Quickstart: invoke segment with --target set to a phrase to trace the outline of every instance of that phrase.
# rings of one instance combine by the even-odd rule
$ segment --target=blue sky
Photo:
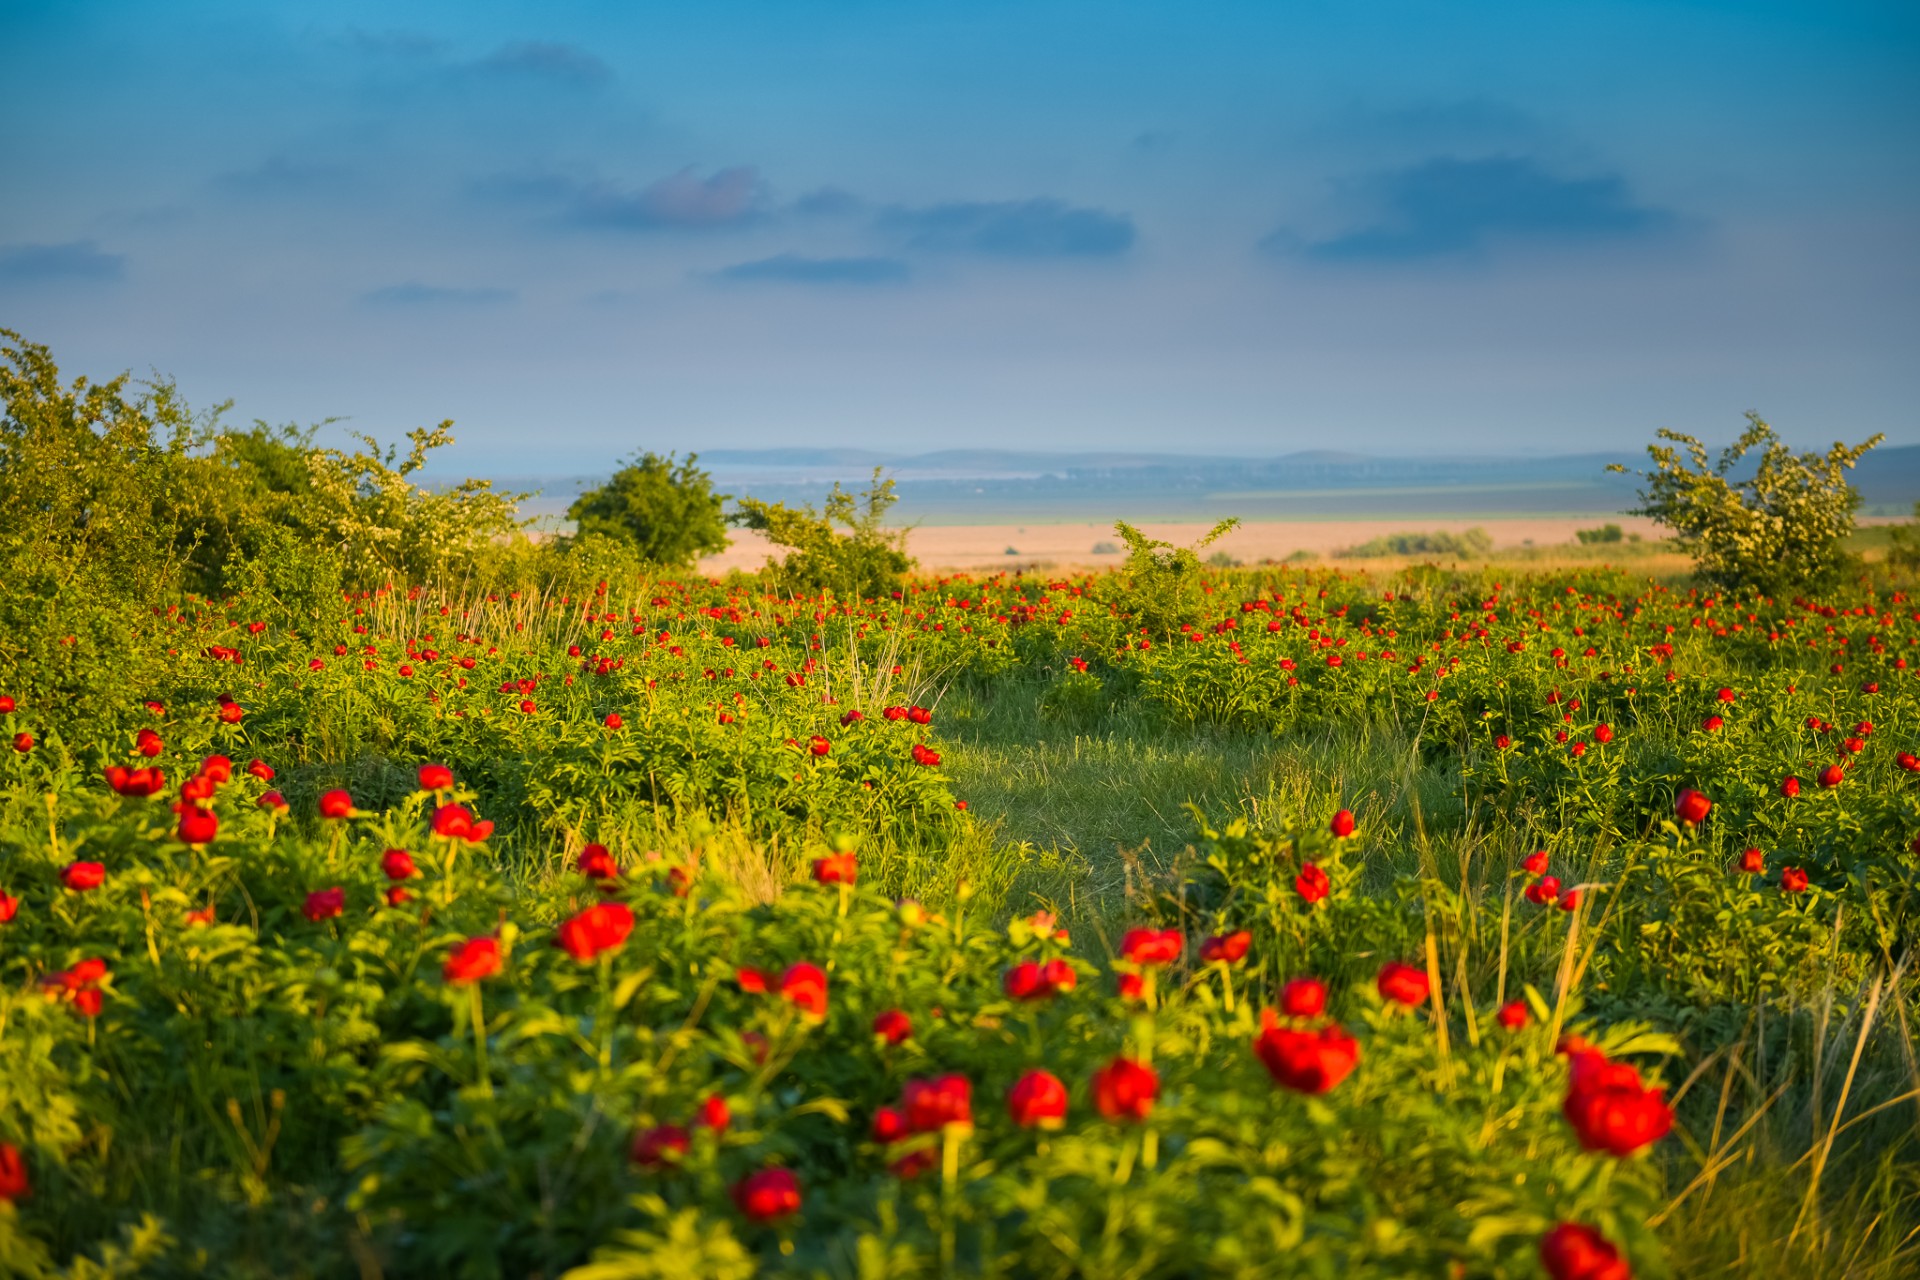
[[[959,446],[1270,454],[1324,446],[1384,453],[1589,450],[1637,445],[1663,425],[1729,439],[1752,407],[1804,445],[1878,432],[1920,444],[1920,5],[1835,3],[999,3],[831,3],[815,0],[682,4],[0,3],[0,156],[0,323],[49,343],[71,372],[165,371],[199,404],[233,398],[238,419],[338,418],[382,436],[453,416],[464,468],[521,475],[602,467],[629,450],[844,445],[916,451]]]

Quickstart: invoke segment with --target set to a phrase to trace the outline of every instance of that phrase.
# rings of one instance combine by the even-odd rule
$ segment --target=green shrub
[[[882,523],[887,510],[897,501],[893,479],[881,480],[882,468],[875,468],[870,486],[856,498],[835,483],[820,514],[809,505],[796,508],[745,497],[731,519],[741,526],[764,533],[775,545],[789,549],[785,560],[768,559],[767,574],[789,590],[804,591],[828,589],[843,597],[877,596],[891,591],[915,562],[905,553],[906,530],[887,530]]]
[[[644,561],[661,566],[684,567],[703,556],[718,553],[727,546],[723,506],[731,495],[714,493],[710,474],[696,467],[697,453],[679,462],[671,452],[665,458],[647,451],[619,469],[605,485],[582,493],[566,511],[582,537],[597,535],[631,543]]]
[[[1710,465],[1706,447],[1694,437],[1662,428],[1657,435],[1684,448],[1648,445],[1654,469],[1643,473],[1642,507],[1634,510],[1673,530],[1681,547],[1694,557],[1699,578],[1719,586],[1777,595],[1837,580],[1854,562],[1841,544],[1853,529],[1860,498],[1844,474],[1884,438],[1877,433],[1856,447],[1835,442],[1824,456],[1810,451],[1795,456],[1758,414],[1749,411],[1747,430]],[[1756,446],[1761,450],[1752,474],[1740,481],[1730,478]],[[1615,463],[1609,470],[1629,470]]]
[[[1620,525],[1611,522],[1595,528],[1578,530],[1575,535],[1578,542],[1587,545],[1620,543],[1623,539],[1623,531]]]
[[[1440,531],[1430,533],[1402,532],[1385,535],[1348,549],[1343,554],[1350,558],[1377,558],[1389,556],[1451,556],[1470,559],[1483,559],[1492,553],[1492,540],[1482,528],[1476,527],[1459,533]]]

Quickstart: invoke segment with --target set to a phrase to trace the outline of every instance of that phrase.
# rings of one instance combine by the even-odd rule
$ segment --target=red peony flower
[[[400,881],[416,877],[419,873],[409,852],[399,849],[388,849],[382,854],[381,867],[384,874],[389,880]]]
[[[630,1144],[629,1157],[632,1163],[648,1170],[677,1165],[683,1161],[690,1148],[690,1137],[686,1129],[676,1125],[667,1124],[636,1132]]]
[[[1532,853],[1523,861],[1523,867],[1530,874],[1538,875],[1543,873],[1547,870],[1549,863],[1549,855],[1545,850]]]
[[[736,981],[741,991],[747,994],[764,994],[768,989],[768,979],[762,971],[756,968],[742,967],[736,972]]]
[[[906,718],[912,723],[923,726],[930,725],[932,718],[932,713],[929,709],[915,705],[907,709]]]
[[[1698,790],[1684,789],[1677,794],[1674,808],[1676,816],[1681,822],[1691,825],[1704,821],[1712,807],[1712,801]]]
[[[244,709],[240,704],[231,701],[222,703],[217,714],[220,721],[226,724],[239,724],[243,719],[245,714]]]
[[[434,833],[443,838],[458,839],[471,843],[483,842],[492,834],[494,824],[490,821],[475,821],[470,811],[460,804],[446,804],[436,809],[432,822]]]
[[[76,892],[87,892],[98,888],[103,884],[106,876],[106,869],[102,863],[90,861],[75,861],[61,871],[61,881],[68,890]]]
[[[911,1132],[904,1111],[898,1108],[883,1106],[876,1111],[870,1131],[874,1141],[881,1143],[892,1143],[908,1136]]]
[[[1594,741],[1603,745],[1611,742],[1615,738],[1615,733],[1611,725],[1606,723],[1597,724],[1592,734]]]
[[[1782,780],[1779,789],[1780,796],[1791,798],[1798,796],[1801,789],[1801,783],[1798,777],[1789,775]]]
[[[1631,1064],[1609,1062],[1598,1050],[1588,1049],[1572,1053],[1569,1089],[1562,1111],[1585,1149],[1608,1152],[1618,1157],[1626,1157],[1664,1136],[1671,1128],[1672,1112],[1662,1099],[1662,1091],[1646,1089]]]
[[[1316,1018],[1324,1011],[1326,1002],[1326,988],[1319,979],[1311,977],[1298,977],[1289,981],[1282,990],[1280,999],[1282,1010],[1290,1016],[1298,1018]]]
[[[211,809],[196,805],[187,805],[182,807],[179,817],[176,834],[181,843],[195,846],[207,844],[216,837],[219,827],[217,816]]]
[[[1031,960],[1023,960],[1009,968],[1003,976],[1003,990],[1009,998],[1019,1001],[1024,1001],[1045,998],[1054,994],[1052,987],[1046,982],[1040,964]]]
[[[830,754],[831,744],[827,738],[814,734],[809,740],[808,749],[811,755],[815,757],[824,757]]]
[[[20,899],[0,891],[0,924],[11,922],[17,914]]]
[[[715,1093],[704,1099],[696,1109],[696,1114],[693,1123],[694,1127],[704,1127],[717,1134],[725,1132],[729,1128],[731,1121],[730,1109],[724,1097]]]
[[[1250,931],[1241,930],[1229,934],[1212,936],[1203,941],[1200,951],[1200,958],[1204,963],[1233,965],[1244,959],[1251,945],[1252,935]]]
[[[1764,855],[1759,848],[1747,848],[1742,855],[1740,865],[1740,871],[1750,874],[1764,874],[1765,866]]]
[[[589,842],[579,853],[576,864],[578,871],[589,879],[598,880],[611,880],[619,877],[619,869],[608,849],[604,845]]]
[[[1123,959],[1134,964],[1149,967],[1163,966],[1171,963],[1179,957],[1184,945],[1183,935],[1178,929],[1156,930],[1145,928],[1134,928],[1123,936],[1121,951]]]
[[[1557,877],[1545,876],[1525,889],[1524,895],[1527,900],[1536,904],[1543,905],[1554,901],[1558,895],[1561,883]]]
[[[223,785],[231,781],[232,761],[226,755],[214,754],[205,758],[200,765],[200,774],[218,785]]]
[[[302,909],[305,916],[309,921],[315,922],[340,916],[344,910],[345,893],[343,888],[337,886],[330,889],[310,892],[306,899]]]
[[[1780,886],[1784,892],[1793,893],[1805,892],[1808,888],[1809,880],[1806,870],[1790,867],[1783,870],[1781,877]]]
[[[426,764],[419,767],[418,780],[419,789],[425,791],[437,791],[449,789],[454,785],[452,770],[447,766],[439,764]]]
[[[164,749],[164,743],[158,734],[152,730],[142,728],[136,735],[135,750],[140,754],[149,758],[157,757]]]
[[[289,811],[289,805],[278,790],[270,790],[262,795],[257,803],[257,807],[271,809],[283,813]]]
[[[633,928],[634,918],[631,909],[620,903],[600,903],[582,910],[561,924],[554,943],[578,961],[588,962],[623,945]]]
[[[32,1191],[31,1182],[24,1159],[19,1151],[12,1143],[0,1142],[0,1199],[12,1202],[30,1198]],[[8,709],[11,710],[11,699],[7,699]]]
[[[104,775],[111,789],[122,796],[141,798],[150,797],[165,789],[165,776],[162,769],[149,766],[131,770],[118,765],[105,768]]]
[[[889,1009],[876,1016],[873,1023],[873,1033],[890,1046],[897,1046],[912,1036],[912,1024],[908,1014],[898,1009]]]
[[[1144,1121],[1150,1113],[1157,1097],[1159,1084],[1157,1074],[1152,1067],[1125,1057],[1118,1057],[1095,1073],[1092,1082],[1095,1104],[1102,1115],[1113,1121],[1125,1120]]]
[[[456,945],[443,966],[443,979],[450,984],[465,985],[492,977],[501,971],[502,961],[498,938],[489,935],[468,939]]]
[[[828,978],[824,971],[812,963],[802,961],[791,965],[780,978],[779,994],[799,1008],[809,1017],[816,1020],[825,1019],[828,1006]]]
[[[1518,999],[1501,1006],[1496,1016],[1500,1025],[1510,1031],[1517,1031],[1525,1027],[1531,1019],[1531,1012],[1526,1000]]]
[[[1822,769],[1817,777],[1818,785],[1824,789],[1831,789],[1840,785],[1845,776],[1845,769],[1840,764],[1831,764]]]
[[[1305,862],[1295,880],[1295,888],[1302,899],[1310,905],[1326,899],[1330,891],[1330,879],[1324,871],[1312,862]]]
[[[1539,1248],[1541,1263],[1551,1280],[1632,1280],[1630,1268],[1617,1249],[1594,1229],[1583,1225],[1562,1222],[1542,1236]]]
[[[319,811],[322,819],[339,820],[351,817],[353,810],[353,799],[345,789],[335,789],[322,794],[319,803]]]
[[[1395,961],[1389,961],[1380,970],[1376,983],[1378,993],[1387,1001],[1411,1007],[1416,1006],[1427,999],[1430,989],[1429,977],[1423,969]]]
[[[930,749],[921,744],[915,743],[911,749],[911,755],[915,763],[928,767],[937,766],[941,760],[940,753]]]
[[[623,718],[615,711],[607,715],[603,722],[606,728],[613,731],[617,731],[623,728],[624,724]]]
[[[1331,834],[1336,838],[1344,839],[1352,835],[1356,827],[1356,822],[1354,816],[1349,810],[1341,809],[1332,818],[1330,824]]]
[[[853,853],[848,852],[830,855],[813,861],[813,876],[816,882],[822,884],[852,884],[856,882],[857,860]]]
[[[1025,1128],[1058,1129],[1064,1126],[1069,1102],[1068,1090],[1060,1079],[1044,1069],[1032,1069],[1021,1076],[1007,1094],[1007,1107],[1009,1115],[1016,1125]]]
[[[915,1132],[936,1132],[951,1126],[970,1130],[972,1123],[970,1083],[964,1075],[951,1073],[928,1079],[915,1079],[907,1081],[903,1093],[903,1107],[909,1127]]]
[[[784,1168],[768,1168],[749,1175],[736,1184],[733,1190],[734,1202],[745,1216],[757,1222],[772,1222],[795,1214],[800,1210],[802,1199],[799,1181],[793,1172]]]
[[[1253,1042],[1254,1052],[1276,1083],[1300,1093],[1324,1094],[1339,1084],[1355,1067],[1360,1055],[1359,1043],[1336,1025],[1329,1025],[1316,1031],[1304,1031],[1280,1025],[1270,1010],[1263,1015],[1262,1030]]]

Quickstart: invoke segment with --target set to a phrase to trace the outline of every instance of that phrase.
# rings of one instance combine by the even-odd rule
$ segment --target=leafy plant
[[[1485,559],[1493,550],[1492,541],[1483,528],[1475,527],[1458,533],[1439,531],[1428,533],[1403,532],[1385,535],[1347,549],[1343,554],[1350,558],[1376,558],[1388,556],[1451,556],[1467,559]]]
[[[828,589],[847,599],[883,595],[892,590],[914,562],[905,552],[906,530],[887,530],[883,518],[897,500],[894,479],[882,479],[883,469],[876,467],[868,487],[856,497],[835,483],[820,513],[809,506],[794,507],[747,497],[740,499],[732,522],[765,534],[770,542],[789,551],[783,559],[768,558],[767,574],[792,590],[809,591]]]
[[[645,563],[668,567],[687,567],[700,557],[726,549],[724,505],[731,495],[714,493],[711,475],[697,467],[697,453],[679,462],[671,452],[664,458],[648,450],[617,470],[606,484],[583,493],[568,507],[567,516],[576,523],[579,536],[599,535],[631,543]]]
[[[1642,506],[1635,510],[1672,530],[1681,547],[1694,557],[1700,578],[1720,586],[1776,595],[1837,580],[1853,563],[1842,542],[1853,529],[1860,498],[1844,474],[1885,437],[1878,433],[1856,446],[1836,442],[1824,455],[1806,451],[1796,456],[1757,413],[1747,413],[1748,428],[1711,463],[1705,444],[1691,436],[1661,428],[1657,436],[1678,446],[1648,445],[1653,468],[1643,473]],[[1737,480],[1750,451],[1760,449],[1751,474]],[[1608,470],[1624,472],[1629,469],[1614,463]]]
[[[1240,525],[1237,516],[1222,520],[1189,548],[1151,537],[1125,521],[1116,522],[1115,531],[1129,551],[1117,577],[1109,582],[1108,594],[1132,615],[1136,623],[1156,635],[1169,635],[1183,623],[1190,623],[1198,616],[1204,594],[1205,567],[1198,553]]]

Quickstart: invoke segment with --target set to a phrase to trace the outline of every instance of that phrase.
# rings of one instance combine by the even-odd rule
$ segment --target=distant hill
[[[1641,466],[1643,453],[1597,453],[1530,457],[1454,455],[1385,457],[1330,450],[1303,451],[1268,458],[1110,452],[1067,453],[972,449],[896,454],[856,449],[705,450],[698,456],[722,490],[778,501],[817,503],[835,482],[858,489],[879,466],[897,481],[897,518],[904,522],[983,523],[1003,520],[1212,519],[1235,514],[1252,520],[1376,516],[1607,514],[1635,505],[1635,477],[1607,472],[1608,463]],[[1920,496],[1920,445],[1877,449],[1864,459],[1854,475],[1868,515],[1905,515]],[[500,478],[504,488],[541,491],[528,510],[551,518],[564,510],[575,494],[604,480],[604,475]]]

